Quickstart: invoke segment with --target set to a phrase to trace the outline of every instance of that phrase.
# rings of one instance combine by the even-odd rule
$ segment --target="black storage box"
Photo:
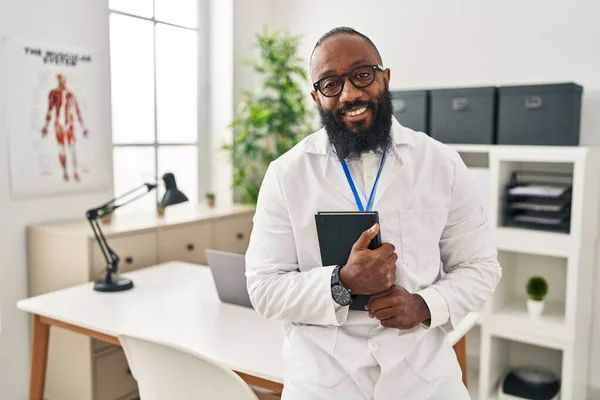
[[[541,145],[574,146],[579,145],[579,134],[581,107],[582,87],[573,83],[560,83],[558,84],[519,86],[507,86],[499,88],[498,143],[516,145]]]
[[[439,89],[431,90],[430,132],[430,136],[444,143],[475,144],[494,144],[496,139],[495,134],[496,96],[497,91],[495,87],[478,87],[476,88]]]
[[[393,114],[402,126],[421,132],[428,133],[428,115],[429,107],[428,90],[417,90],[399,91],[391,91],[393,110]]]

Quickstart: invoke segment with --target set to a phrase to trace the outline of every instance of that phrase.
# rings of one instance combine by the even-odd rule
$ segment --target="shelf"
[[[497,248],[500,250],[543,255],[569,257],[573,252],[578,250],[573,239],[569,234],[534,230],[504,227],[499,227],[495,229],[495,239]]]
[[[498,398],[498,389],[503,377],[510,371],[516,368],[529,366],[530,367],[540,367],[549,370],[561,380],[563,368],[563,351],[540,346],[539,344],[529,344],[502,338],[492,337],[488,347],[489,354],[483,356],[487,357],[488,376],[484,376],[486,382],[479,382],[484,385],[481,390],[488,399],[494,399]]]
[[[555,162],[559,163],[574,162],[584,157],[590,153],[596,155],[599,150],[594,147],[578,146],[542,146],[520,145],[462,144],[447,143],[446,144],[460,153],[493,153],[502,160],[540,162]]]
[[[516,298],[498,311],[492,314],[489,320],[490,331],[493,335],[512,339],[528,343],[539,344],[550,347],[561,349],[573,342],[570,336],[565,323],[565,304],[556,302],[546,302],[543,314],[538,318],[530,317],[528,313],[525,298]]]
[[[449,144],[450,148],[451,147],[458,152],[471,153],[489,153],[491,149],[494,149],[493,145],[486,145],[466,144]]]
[[[572,163],[585,157],[590,151],[594,151],[594,148],[579,146],[528,146],[506,145],[497,145],[492,148],[495,156],[502,160],[512,161],[535,162],[566,163]]]

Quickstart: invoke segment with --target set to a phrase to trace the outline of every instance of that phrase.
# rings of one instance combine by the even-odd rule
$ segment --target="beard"
[[[392,143],[391,129],[393,109],[391,95],[387,87],[384,90],[377,98],[377,103],[361,100],[346,104],[337,111],[328,111],[319,106],[319,111],[322,123],[333,146],[339,158],[345,160],[349,160],[358,159],[363,153],[371,151],[380,152],[385,152],[391,147]],[[351,132],[341,120],[342,113],[353,108],[358,108],[364,106],[368,106],[374,113],[373,123],[369,126],[360,126],[355,132]]]

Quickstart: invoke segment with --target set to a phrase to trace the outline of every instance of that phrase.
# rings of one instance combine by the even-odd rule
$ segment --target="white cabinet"
[[[467,165],[474,168],[480,178],[487,168],[489,173],[487,209],[491,228],[494,233],[503,275],[492,298],[481,311],[480,326],[468,335],[468,356],[470,373],[469,390],[473,399],[487,400],[497,398],[499,380],[509,369],[521,366],[537,366],[549,369],[561,379],[561,399],[586,399],[589,357],[591,346],[589,331],[591,327],[594,271],[597,261],[595,250],[598,246],[600,163],[600,149],[583,147],[483,146],[455,145]],[[504,189],[514,171],[524,171],[567,174],[572,184],[572,201],[569,233],[546,231],[503,226]],[[549,290],[543,314],[538,318],[530,317],[527,311],[525,286],[528,279],[535,275],[543,276],[548,283]],[[472,346],[474,337],[478,338],[476,349]]]
[[[157,235],[154,231],[149,233],[135,234],[107,239],[109,246],[120,256],[119,271],[123,273],[149,266],[157,263],[157,254],[156,249]],[[91,244],[92,248],[92,277],[97,280],[104,275],[107,265],[100,248],[95,241]]]
[[[232,207],[211,209],[189,203],[166,208],[163,218],[153,213],[142,215],[114,215],[110,224],[100,224],[109,245],[120,257],[119,272],[126,272],[165,262],[177,260],[206,265],[205,249],[212,248],[240,253],[245,253],[251,231],[254,207],[238,205]],[[53,328],[51,332],[45,395],[46,400],[125,400],[137,398],[137,384],[129,372],[125,356],[120,347],[104,343],[72,332]],[[105,274],[106,262],[87,220],[76,220],[29,226],[27,231],[29,295],[33,296],[99,279]]]
[[[226,251],[243,254],[247,249],[252,228],[252,219],[245,216],[237,216],[222,219],[217,223],[215,225],[214,248],[218,250]]]
[[[221,223],[209,222],[198,223],[187,226],[170,228],[159,230],[158,235],[158,262],[162,263],[170,261],[182,261],[199,264],[206,264],[205,250],[214,247],[215,239],[213,233]]]

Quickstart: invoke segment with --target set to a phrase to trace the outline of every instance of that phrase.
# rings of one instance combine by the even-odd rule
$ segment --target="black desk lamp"
[[[110,214],[119,208],[134,201],[157,188],[157,184],[144,183],[144,184],[98,207],[91,209],[86,212],[86,216],[94,232],[97,241],[100,247],[107,264],[106,275],[102,279],[95,281],[94,290],[102,292],[115,292],[128,290],[133,288],[133,283],[130,279],[123,277],[113,277],[113,274],[117,273],[120,258],[109,246],[104,235],[101,230],[98,221],[101,217]],[[162,178],[165,186],[166,191],[162,199],[161,204],[162,208],[188,201],[188,199],[177,187],[174,175],[171,173],[165,173]],[[116,201],[141,189],[146,189],[142,193],[125,202],[117,205]]]

